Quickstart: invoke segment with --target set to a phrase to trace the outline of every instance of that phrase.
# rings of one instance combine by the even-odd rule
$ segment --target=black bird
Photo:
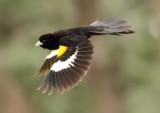
[[[134,33],[134,32],[135,31],[131,30],[131,26],[127,24],[127,22],[116,17],[112,17],[103,21],[99,20],[98,20],[89,25],[86,25],[78,27],[60,30],[53,33],[43,34],[45,35],[40,36],[39,40],[36,45],[37,46],[41,46],[42,48],[50,50],[50,51],[46,58],[44,63],[40,69],[38,74],[46,74],[46,77],[37,90],[42,89],[44,94],[45,93],[52,94],[53,90],[55,89],[60,91],[61,92],[67,91],[72,88],[79,83],[86,74],[90,66],[93,52],[93,46],[89,38],[94,35],[118,35]]]

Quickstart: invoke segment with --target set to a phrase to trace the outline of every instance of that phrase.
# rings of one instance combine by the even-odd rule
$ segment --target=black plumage
[[[73,28],[60,30],[53,33],[46,34],[41,36],[37,44],[38,45],[45,49],[49,49],[50,53],[48,54],[44,63],[40,69],[38,74],[43,74],[48,73],[46,77],[38,89],[42,89],[43,93],[47,92],[52,95],[53,90],[56,89],[60,91],[61,92],[67,91],[74,86],[79,83],[79,82],[85,75],[90,66],[93,52],[93,46],[89,38],[94,35],[107,35],[105,34],[114,35],[118,35],[134,33],[134,32],[135,31],[131,30],[131,26],[127,24],[127,22],[116,17],[111,17],[111,18],[101,21],[96,21],[91,24]]]

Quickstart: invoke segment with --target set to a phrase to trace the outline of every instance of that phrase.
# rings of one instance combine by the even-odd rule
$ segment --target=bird
[[[40,36],[40,37],[36,45],[41,47],[44,49],[48,49],[49,51],[42,66],[38,71],[38,75],[45,75],[45,77],[41,84],[37,89],[38,90],[42,90],[42,93],[48,93],[48,96],[52,94],[54,90],[57,90],[61,92],[61,93],[66,92],[78,84],[86,74],[90,67],[92,58],[93,50],[93,45],[90,39],[92,36],[97,35],[115,35],[120,36],[124,34],[130,34],[135,32],[132,29],[131,25],[128,25],[127,21],[124,20],[117,17],[110,17],[110,18],[102,20],[97,20],[92,23],[88,25],[84,25],[76,27],[66,29],[58,30],[52,33],[48,33]]]

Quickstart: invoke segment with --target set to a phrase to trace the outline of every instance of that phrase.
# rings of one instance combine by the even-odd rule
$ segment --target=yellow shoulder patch
[[[61,56],[67,51],[68,47],[63,45],[60,45],[58,51],[57,57],[60,57]]]

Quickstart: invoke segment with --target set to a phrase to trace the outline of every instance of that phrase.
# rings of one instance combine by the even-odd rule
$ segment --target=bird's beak
[[[35,46],[38,47],[36,46],[41,46],[43,43],[39,41],[38,41]]]

